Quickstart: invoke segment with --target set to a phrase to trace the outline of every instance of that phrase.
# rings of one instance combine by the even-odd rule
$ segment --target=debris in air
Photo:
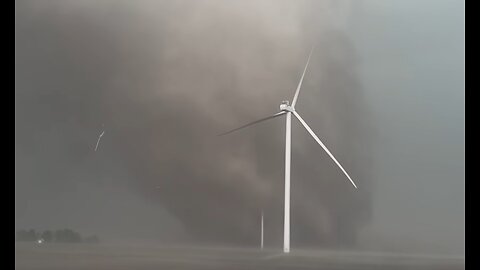
[[[104,129],[100,135],[99,135],[95,149],[96,152],[101,138],[104,134],[105,132],[105,131]]]

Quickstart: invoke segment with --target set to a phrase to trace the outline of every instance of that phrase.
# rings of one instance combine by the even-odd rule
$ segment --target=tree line
[[[52,231],[50,230],[46,230],[42,232],[38,232],[33,229],[28,230],[21,230],[17,231],[16,236],[16,241],[23,242],[34,242],[39,241],[49,243],[47,242],[66,243],[99,243],[99,238],[95,235],[84,237],[79,233],[70,229],[64,229]]]

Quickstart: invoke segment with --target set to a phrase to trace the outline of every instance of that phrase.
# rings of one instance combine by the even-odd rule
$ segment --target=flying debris
[[[101,134],[99,135],[96,145],[95,150],[96,152],[101,138],[104,134],[105,132],[105,131],[104,129]]]
[[[286,115],[286,133],[285,156],[285,194],[284,217],[284,245],[283,249],[284,253],[288,253],[290,250],[290,174],[291,152],[291,118],[292,114],[297,118],[304,127],[315,140],[327,153],[346,176],[355,188],[357,188],[357,186],[345,170],[333,155],[302,118],[296,111],[295,107],[303,80],[312,54],[314,48],[312,46],[307,62],[293,98],[292,104],[290,106],[289,101],[283,101],[280,106],[280,111],[272,115],[247,124],[240,127],[221,134],[219,136],[225,135],[246,127],[283,115]]]

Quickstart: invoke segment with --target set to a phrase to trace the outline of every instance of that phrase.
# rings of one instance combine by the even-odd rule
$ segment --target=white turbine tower
[[[264,213],[262,209],[261,214],[261,235],[260,246],[263,251],[264,245]]]
[[[284,253],[288,253],[290,250],[290,180],[291,146],[291,115],[293,114],[322,148],[323,148],[336,164],[347,177],[356,189],[357,186],[342,166],[333,155],[296,111],[295,107],[303,80],[313,51],[313,47],[309,55],[307,62],[293,98],[292,104],[290,106],[288,101],[283,101],[280,106],[280,111],[270,116],[247,124],[240,127],[221,134],[219,136],[225,135],[246,127],[286,114],[286,132],[285,155],[285,178],[284,223],[284,242],[283,249]]]

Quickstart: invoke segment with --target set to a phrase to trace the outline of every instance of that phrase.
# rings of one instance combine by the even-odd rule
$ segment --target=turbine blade
[[[233,132],[246,127],[262,122],[273,118],[277,117],[286,113],[285,111],[281,111],[271,116],[266,117],[249,123],[242,126],[226,132],[218,135],[218,136],[222,136]]]
[[[356,184],[354,182],[345,170],[328,149],[321,141],[311,129],[308,125],[295,110],[293,113],[295,116],[302,124],[305,128],[310,134],[317,142],[327,153],[334,161],[348,178],[355,188],[357,188]]]
[[[314,48],[313,45],[309,55],[307,62],[300,80],[298,85],[293,99],[291,107],[292,106],[294,108],[297,101],[300,90],[304,78],[311,56]]]

